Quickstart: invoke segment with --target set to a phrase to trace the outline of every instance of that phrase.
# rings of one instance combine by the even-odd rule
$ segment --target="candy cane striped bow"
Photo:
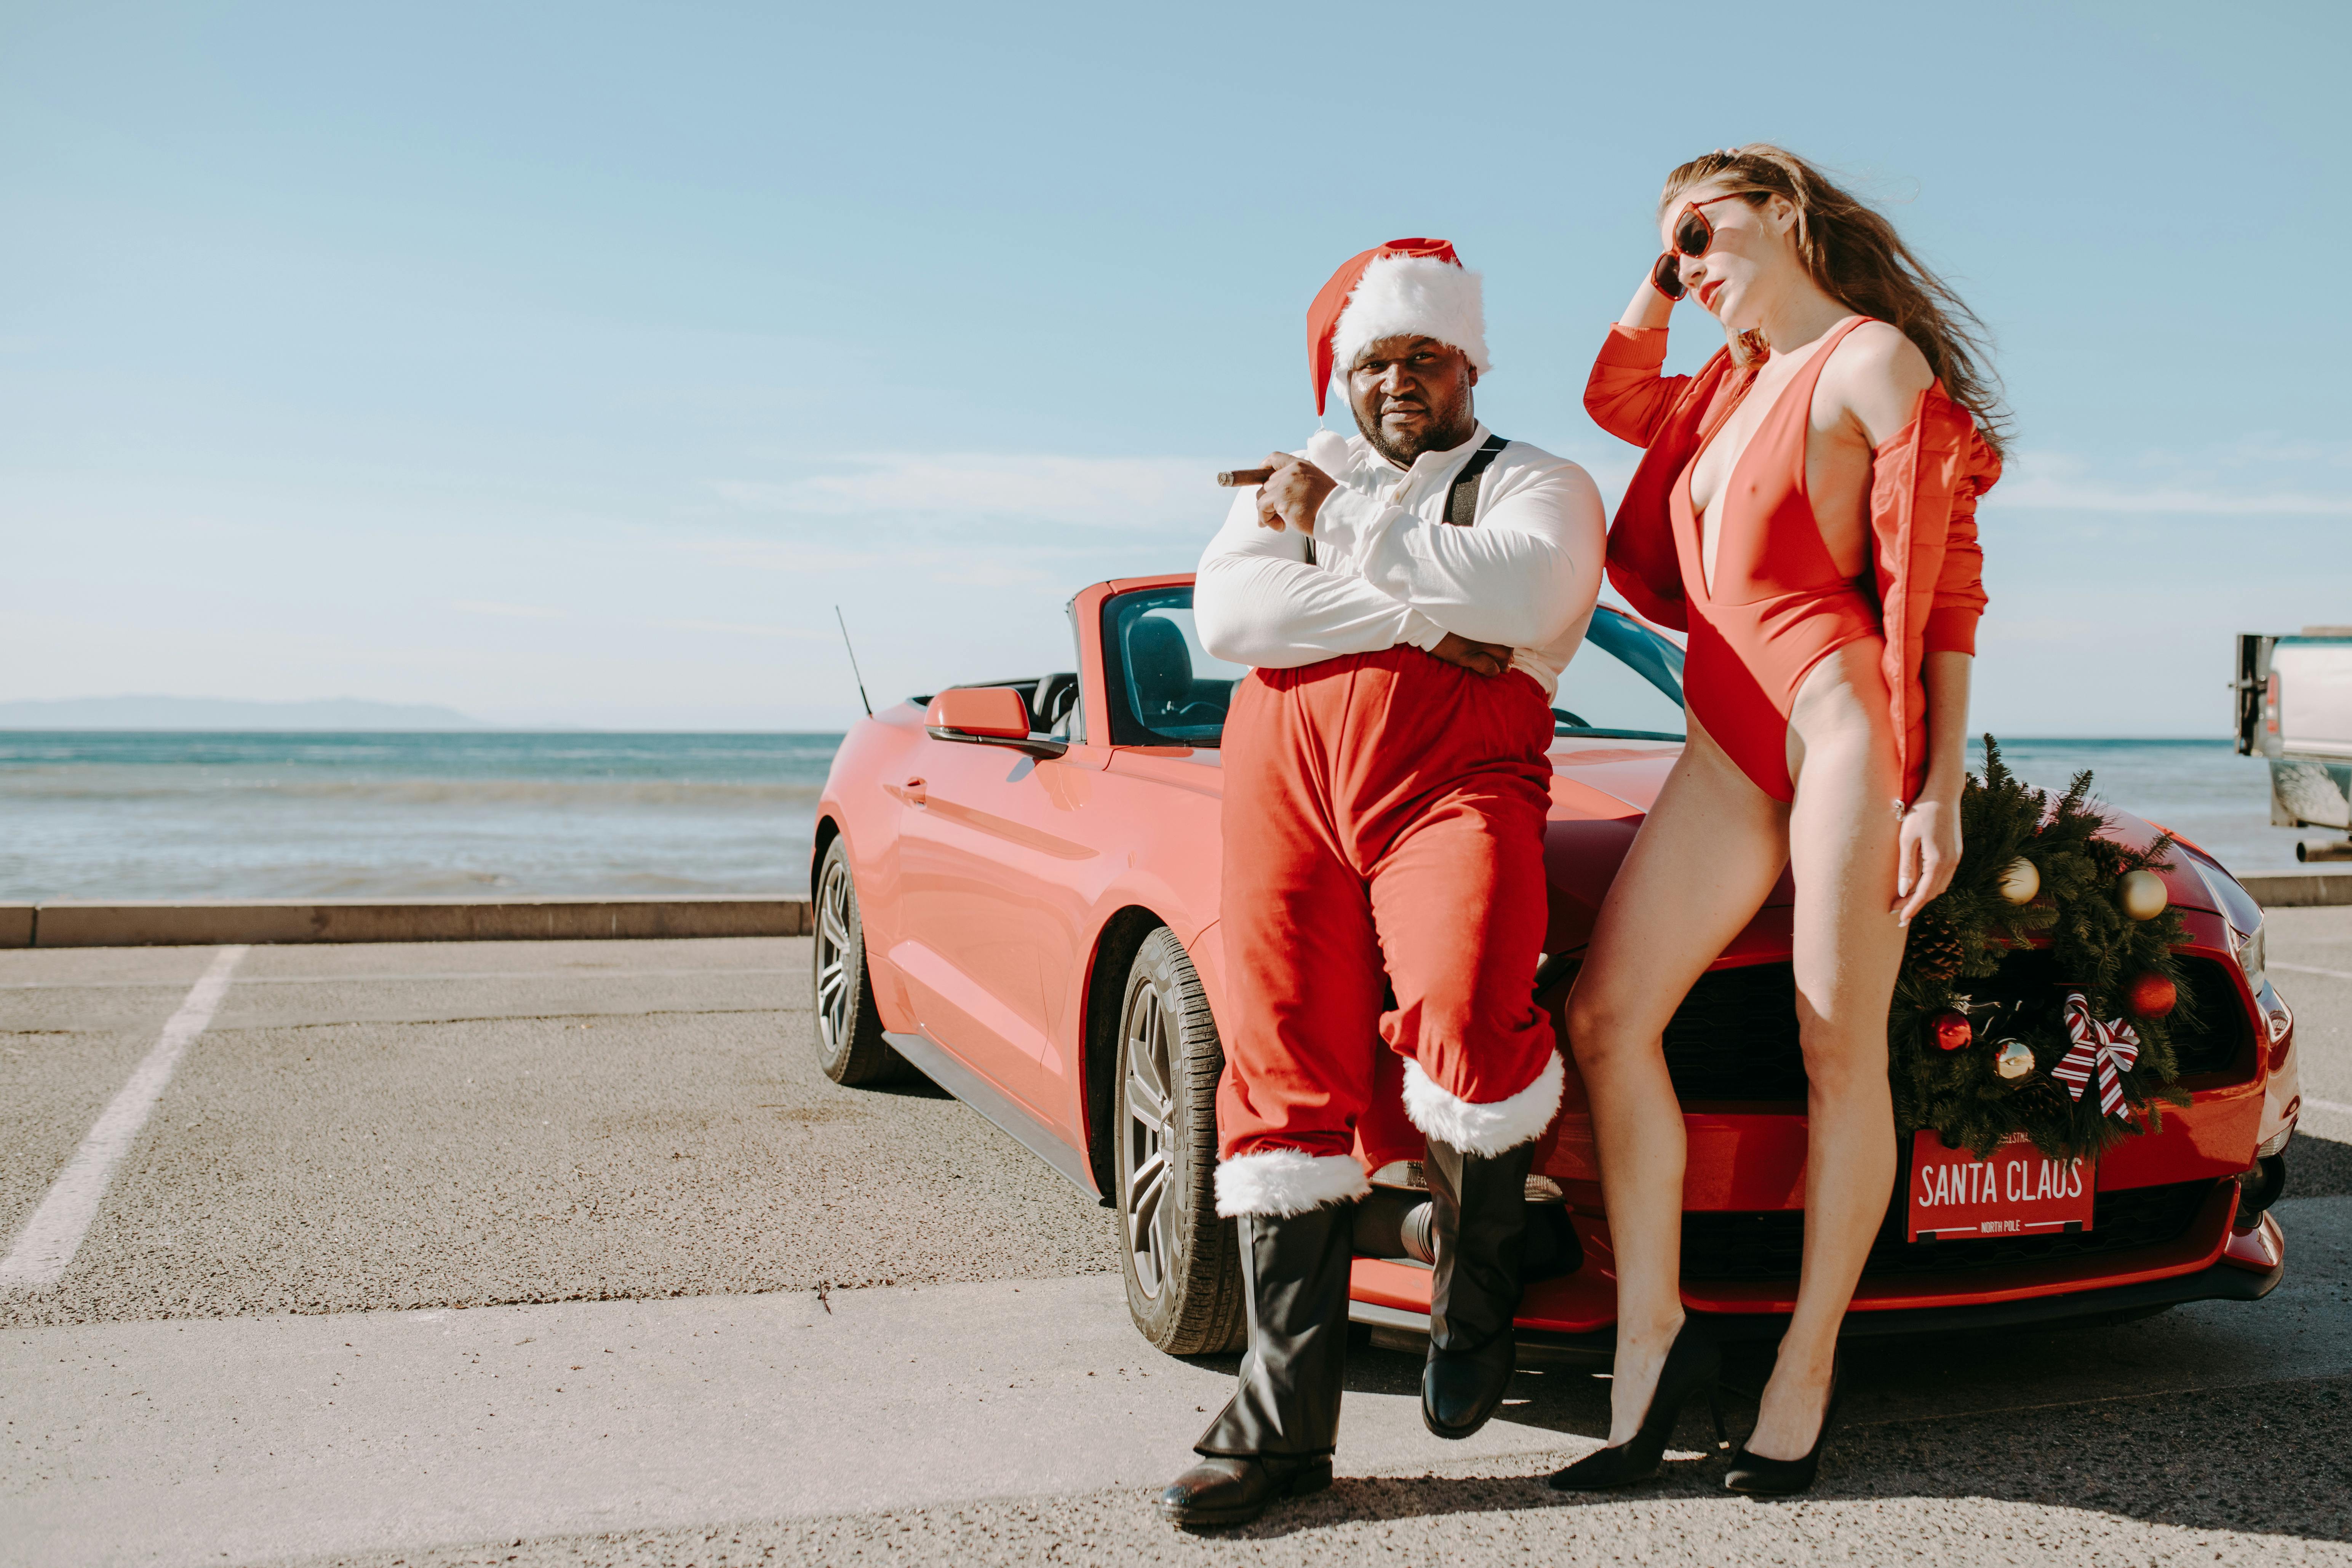
[[[2136,1066],[2141,1043],[2134,1028],[2120,1017],[2103,1025],[2093,1018],[2083,993],[2069,993],[2063,1015],[2072,1044],[2062,1062],[2052,1070],[2052,1076],[2068,1086],[2069,1097],[2078,1102],[2096,1068],[2101,1115],[2114,1115],[2125,1101],[2119,1075]]]

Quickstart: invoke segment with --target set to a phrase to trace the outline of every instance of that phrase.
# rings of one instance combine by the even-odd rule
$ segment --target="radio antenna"
[[[840,606],[835,604],[836,619],[843,633],[845,648],[849,655],[862,703],[868,717],[872,717],[873,711],[866,691],[854,649]]]

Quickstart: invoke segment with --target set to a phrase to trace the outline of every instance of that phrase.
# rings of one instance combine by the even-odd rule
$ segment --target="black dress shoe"
[[[1433,1355],[1425,1363],[1423,1384],[1423,1412],[1426,1429],[1445,1440],[1465,1438],[1479,1430],[1499,1406],[1517,1368],[1515,1337],[1505,1333],[1470,1354]]]
[[[1590,1454],[1549,1478],[1551,1489],[1570,1490],[1605,1489],[1654,1479],[1684,1404],[1694,1393],[1704,1392],[1709,1403],[1719,1447],[1727,1447],[1717,1388],[1721,1364],[1720,1348],[1696,1318],[1686,1317],[1662,1365],[1650,1404],[1633,1438]]]
[[[1257,1521],[1275,1500],[1306,1495],[1327,1489],[1332,1479],[1330,1457],[1304,1458],[1276,1456],[1207,1457],[1182,1474],[1161,1492],[1156,1506],[1162,1518],[1179,1526],[1213,1526],[1243,1524]]]
[[[1727,1489],[1751,1496],[1793,1496],[1810,1489],[1817,1479],[1821,1457],[1839,1405],[1842,1367],[1834,1360],[1820,1430],[1810,1451],[1797,1459],[1777,1459],[1752,1454],[1744,1444],[1734,1455],[1724,1482]]]

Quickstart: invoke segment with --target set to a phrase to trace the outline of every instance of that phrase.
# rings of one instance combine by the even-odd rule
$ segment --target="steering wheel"
[[[1563,724],[1572,728],[1590,729],[1594,727],[1591,723],[1570,710],[1554,708],[1551,712],[1557,723]]]

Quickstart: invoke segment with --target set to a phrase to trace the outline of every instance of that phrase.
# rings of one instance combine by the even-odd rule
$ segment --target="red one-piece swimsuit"
[[[1866,638],[1884,646],[1883,615],[1868,573],[1848,577],[1839,572],[1825,543],[1807,490],[1806,454],[1812,394],[1823,365],[1845,335],[1868,319],[1857,316],[1841,324],[1780,394],[1727,477],[1712,507],[1718,546],[1712,585],[1705,570],[1701,532],[1691,498],[1691,471],[1747,392],[1728,400],[1706,431],[1670,493],[1670,515],[1689,613],[1685,698],[1699,723],[1751,781],[1776,801],[1792,801],[1794,790],[1786,762],[1789,720],[1797,692],[1814,666],[1838,648]]]

